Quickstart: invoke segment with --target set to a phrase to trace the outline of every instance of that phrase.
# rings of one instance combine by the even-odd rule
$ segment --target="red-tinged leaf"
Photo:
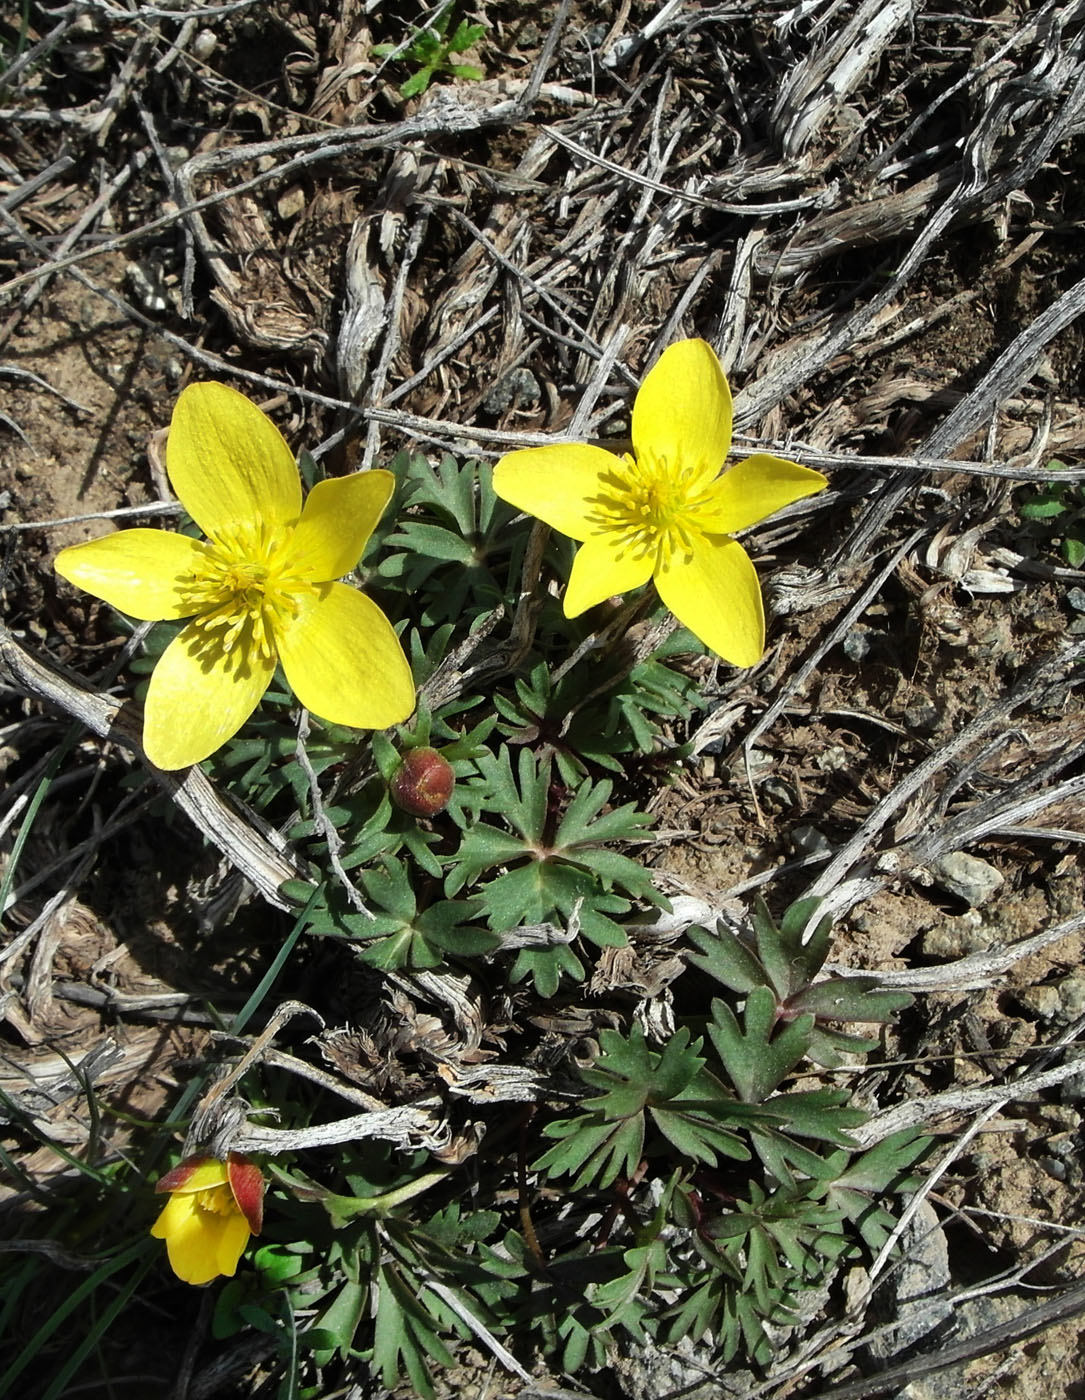
[[[176,1192],[190,1193],[221,1184],[226,1178],[224,1169],[217,1174],[208,1170],[215,1164],[222,1166],[214,1156],[203,1154],[187,1158],[161,1177],[155,1186],[156,1193]]]
[[[262,1228],[264,1181],[260,1168],[253,1162],[239,1153],[231,1152],[228,1157],[227,1168],[229,1183],[235,1201],[254,1235],[260,1234]]]

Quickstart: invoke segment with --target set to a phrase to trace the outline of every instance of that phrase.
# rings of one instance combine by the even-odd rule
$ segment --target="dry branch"
[[[54,663],[38,659],[18,644],[7,629],[0,625],[0,679],[16,691],[70,716],[102,739],[115,743],[139,757],[173,801],[271,905],[284,910],[294,907],[278,892],[285,881],[307,878],[283,840],[265,822],[236,799],[225,799],[198,768],[190,768],[179,775],[158,770],[148,763],[142,751],[140,719],[131,706],[92,692],[84,683]]]

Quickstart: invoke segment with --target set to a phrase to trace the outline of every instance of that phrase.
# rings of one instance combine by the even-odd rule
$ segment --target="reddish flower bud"
[[[390,782],[390,793],[393,801],[403,810],[416,817],[432,817],[444,810],[450,800],[455,783],[455,773],[450,763],[435,749],[427,747],[408,750]]]

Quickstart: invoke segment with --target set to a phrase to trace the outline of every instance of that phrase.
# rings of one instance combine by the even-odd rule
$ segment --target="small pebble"
[[[496,416],[502,414],[512,407],[529,407],[541,401],[541,389],[537,379],[529,369],[522,367],[512,371],[501,378],[484,398],[482,406],[485,411]]]
[[[991,930],[984,924],[980,915],[975,910],[969,910],[965,915],[930,929],[922,936],[921,945],[923,956],[935,959],[949,961],[987,950],[994,940]]]
[[[928,700],[922,700],[909,705],[903,713],[903,718],[906,725],[911,731],[921,734],[931,734],[938,728],[942,713],[934,703]]]
[[[794,786],[786,780],[776,776],[768,776],[761,785],[760,793],[763,798],[777,806],[783,808],[791,807],[797,803],[798,797]]]
[[[808,825],[800,825],[795,828],[791,834],[792,847],[798,855],[818,855],[831,856],[833,852],[833,846],[826,836],[814,826]]]
[[[1051,1021],[1060,1013],[1061,1001],[1058,990],[1054,985],[1041,984],[1021,990],[1017,996],[1017,1000],[1025,1012],[1043,1021]]]
[[[963,900],[971,907],[982,905],[1004,884],[1004,878],[1000,872],[987,862],[963,852],[953,852],[935,861],[931,867],[931,874],[936,884],[945,891]]]
[[[209,29],[203,29],[194,38],[191,46],[193,55],[200,61],[207,61],[217,46],[218,40],[214,32]]]
[[[1073,1021],[1085,1014],[1085,975],[1078,973],[1071,973],[1058,984],[1058,992],[1064,1017],[1069,1021]]]

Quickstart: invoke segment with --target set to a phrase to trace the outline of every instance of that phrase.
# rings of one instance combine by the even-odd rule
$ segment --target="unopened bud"
[[[432,817],[444,810],[450,801],[455,783],[455,773],[450,763],[436,750],[429,746],[408,750],[390,782],[390,795],[398,807],[412,815],[420,817]]]

